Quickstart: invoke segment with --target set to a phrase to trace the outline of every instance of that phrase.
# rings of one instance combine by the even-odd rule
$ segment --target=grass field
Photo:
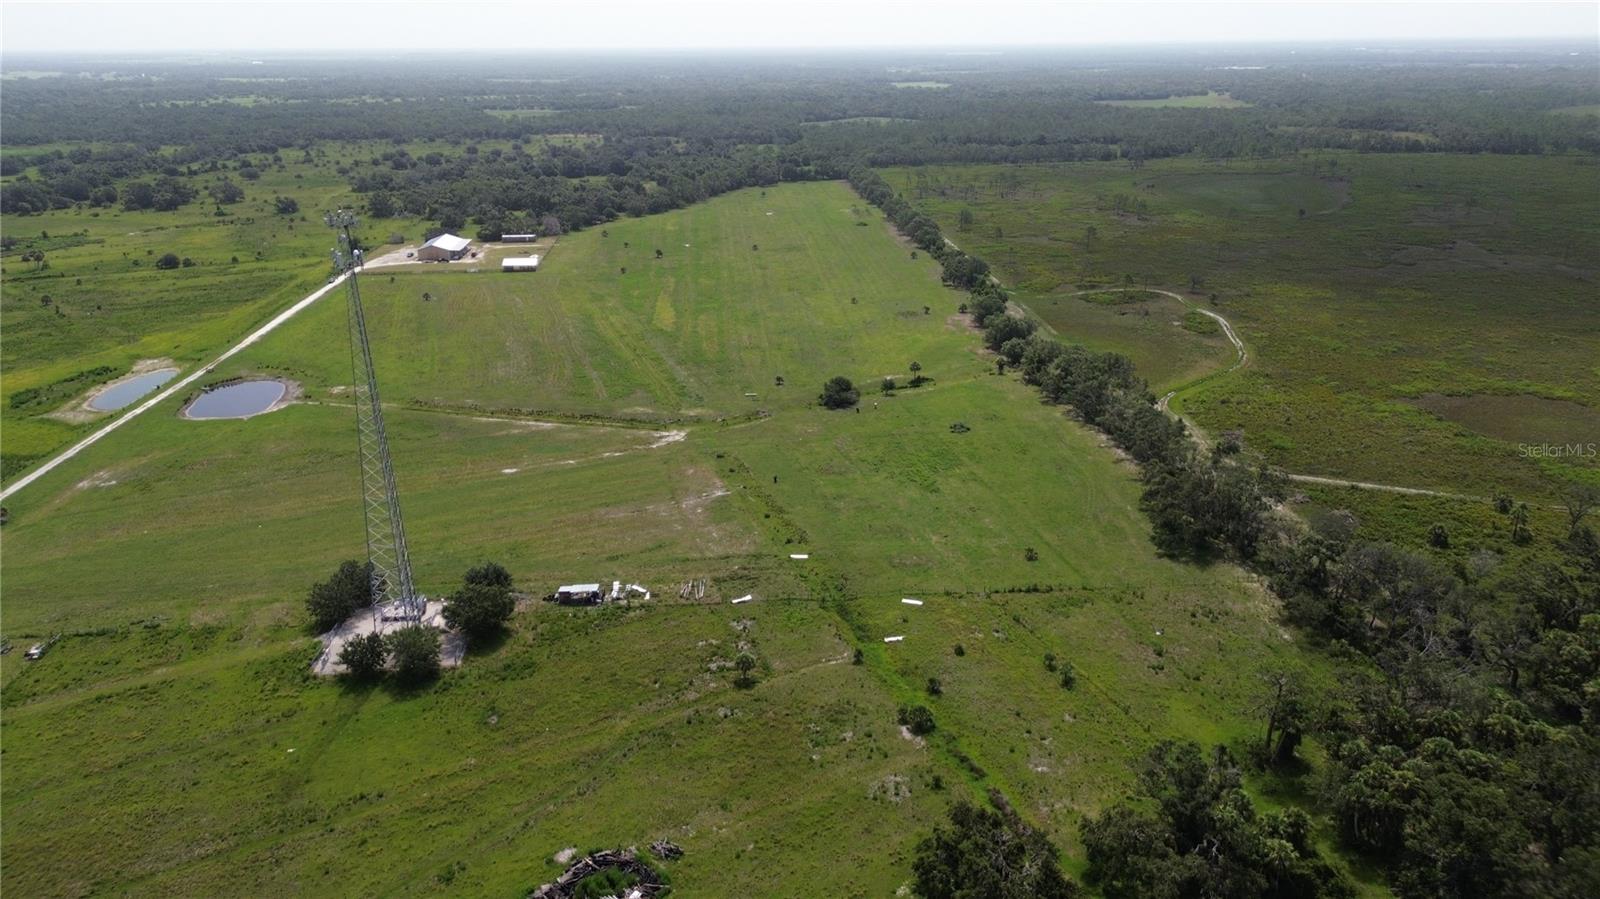
[[[1068,339],[1130,354],[1156,387],[1177,384],[1210,362],[1231,362],[1212,336],[1156,325],[1181,318],[1174,314],[1129,321],[1123,310],[1075,304],[1064,295],[1092,286],[1131,283],[1188,290],[1191,300],[1226,315],[1250,348],[1251,365],[1180,395],[1175,405],[1209,431],[1240,430],[1251,444],[1291,471],[1488,495],[1500,489],[1545,501],[1559,479],[1600,477],[1594,458],[1536,459],[1519,455],[1516,444],[1566,430],[1555,410],[1575,402],[1591,412],[1600,393],[1600,334],[1593,325],[1600,223],[1590,198],[1600,192],[1600,172],[1591,159],[1381,155],[1315,155],[1258,162],[1159,160],[1135,168],[1123,163],[894,170],[890,180],[941,221],[958,244],[988,260],[1023,303]],[[1418,406],[1430,394],[1519,404],[1524,431],[1486,435]],[[973,225],[964,232],[954,228],[962,208],[973,211]]]
[[[373,329],[389,338],[377,349],[387,397],[465,407],[509,408],[647,418],[719,417],[813,402],[822,380],[841,371],[869,385],[881,374],[901,374],[916,359],[935,377],[971,355],[946,327],[952,300],[927,267],[912,264],[907,253],[885,252],[881,222],[857,228],[856,197],[834,185],[825,192],[785,186],[752,193],[717,216],[668,216],[622,221],[561,238],[539,273],[470,272],[462,265],[377,269],[363,282]],[[285,337],[250,352],[246,362],[290,373],[315,390],[349,383],[342,308],[326,303],[286,326]]]
[[[216,372],[270,372],[304,381],[308,401],[245,421],[191,422],[167,402],[16,495],[6,530],[6,634],[15,644],[57,631],[68,634],[40,663],[0,656],[7,749],[0,834],[9,849],[0,884],[19,895],[518,894],[557,873],[553,852],[675,839],[688,853],[668,869],[684,895],[887,896],[908,881],[911,848],[953,798],[999,786],[1081,866],[1078,820],[1126,791],[1134,759],[1163,735],[1235,742],[1256,732],[1257,673],[1277,665],[1327,671],[1278,626],[1271,598],[1234,568],[1186,566],[1157,558],[1136,505],[1136,474],[1089,433],[992,368],[928,259],[916,259],[839,183],[742,191],[688,209],[562,239],[535,276],[424,268],[371,272],[363,281],[419,585],[442,593],[469,563],[496,558],[533,594],[574,579],[638,579],[658,596],[632,608],[567,610],[535,603],[519,612],[510,635],[421,693],[353,689],[307,675],[315,648],[297,618],[306,586],[361,549],[349,409],[340,402],[343,312],[334,296]],[[917,359],[933,382],[886,397],[868,391],[859,412],[825,412],[813,403],[822,378],[842,372],[867,388]],[[917,701],[932,707],[940,728],[919,744],[897,731],[894,708]],[[756,687],[735,690],[727,663],[743,649],[760,659]],[[1042,664],[1049,651],[1082,673],[1070,692]],[[677,600],[676,585],[703,576],[712,586],[703,604]],[[944,681],[941,697],[923,694],[928,676]],[[511,409],[550,409],[557,423]]]

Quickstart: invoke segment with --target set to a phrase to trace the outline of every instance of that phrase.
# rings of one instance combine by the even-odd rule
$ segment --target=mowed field
[[[946,321],[957,297],[940,289],[935,269],[911,264],[908,253],[894,252],[881,219],[864,215],[865,204],[840,186],[787,185],[743,193],[716,215],[662,216],[620,221],[560,238],[538,273],[473,272],[471,263],[374,269],[362,282],[372,331],[385,337],[375,349],[387,399],[458,407],[609,415],[643,420],[716,418],[814,402],[822,380],[840,372],[875,387],[880,373],[909,377],[905,368],[916,359],[935,377],[972,356],[963,342],[950,340]],[[349,384],[343,307],[325,303],[284,327],[281,338],[252,351],[244,360],[301,379],[313,391]]]
[[[180,420],[178,399],[156,408],[13,497],[6,531],[5,630],[14,644],[64,633],[42,662],[0,657],[6,742],[0,833],[9,851],[0,886],[19,895],[517,895],[557,874],[554,852],[675,840],[687,853],[667,869],[683,895],[889,896],[909,880],[910,850],[952,800],[998,786],[1082,868],[1078,821],[1127,791],[1133,761],[1162,736],[1234,742],[1255,734],[1261,672],[1287,666],[1324,678],[1326,666],[1279,627],[1271,598],[1234,568],[1185,566],[1156,557],[1137,509],[1136,473],[1089,432],[992,367],[926,258],[915,260],[844,185],[825,183],[742,191],[688,209],[562,238],[534,276],[433,266],[371,271],[363,281],[419,585],[442,594],[468,564],[495,558],[533,595],[574,580],[634,580],[656,591],[649,603],[576,611],[530,602],[505,638],[419,693],[356,689],[308,675],[317,647],[299,621],[305,588],[361,549],[342,303],[336,294],[232,361],[216,377],[265,372],[302,381],[306,400],[251,420]],[[934,381],[887,397],[868,389],[859,411],[827,412],[813,403],[823,377],[844,373],[866,389],[915,360]],[[901,735],[894,709],[922,701],[940,726],[922,742]],[[742,650],[759,658],[756,686],[736,690],[729,663]],[[1079,670],[1074,691],[1043,667],[1046,652]],[[678,585],[708,578],[704,601],[678,600]]]
[[[1600,461],[1591,455],[1541,459],[1519,452],[1519,444],[1566,443],[1584,439],[1560,400],[1594,409],[1600,386],[1600,322],[1596,314],[1600,221],[1591,198],[1600,193],[1600,168],[1587,158],[1322,154],[1263,161],[1154,160],[1136,168],[1124,163],[902,169],[888,173],[909,199],[934,213],[953,240],[989,261],[1022,302],[1069,340],[1128,353],[1158,390],[1183,386],[1212,363],[1224,368],[1233,358],[1215,336],[1188,333],[1175,309],[1093,306],[1068,294],[1095,285],[1164,286],[1228,317],[1250,348],[1250,366],[1180,393],[1174,405],[1211,433],[1238,429],[1248,443],[1290,471],[1486,495],[1499,490],[1546,502],[1559,480],[1600,476]],[[1516,408],[1517,433],[1475,427],[1472,418],[1425,399],[1442,395]],[[973,211],[969,229],[957,226],[963,208]]]

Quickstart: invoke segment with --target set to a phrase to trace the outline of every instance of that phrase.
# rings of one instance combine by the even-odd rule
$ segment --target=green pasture
[[[840,184],[743,191],[687,209],[562,239],[538,274],[510,275],[446,265],[367,273],[363,281],[419,585],[443,594],[468,565],[495,558],[533,595],[577,579],[639,581],[657,595],[631,607],[572,610],[530,602],[506,637],[420,693],[357,689],[308,676],[316,646],[299,624],[307,586],[362,550],[341,303],[335,294],[216,373],[285,375],[305,383],[306,400],[251,420],[180,420],[175,397],[8,500],[4,628],[14,644],[65,634],[41,662],[0,657],[7,753],[0,832],[9,850],[0,885],[20,895],[520,895],[559,872],[553,853],[674,839],[688,854],[667,868],[684,895],[888,896],[908,882],[911,849],[952,800],[998,786],[1080,866],[1078,819],[1126,793],[1135,759],[1165,735],[1234,743],[1255,735],[1260,672],[1286,665],[1323,678],[1327,666],[1278,626],[1273,600],[1234,568],[1185,566],[1157,557],[1138,509],[1135,472],[1091,433],[995,367],[952,311],[959,300]],[[859,411],[826,412],[813,404],[822,377],[842,372],[866,388]],[[921,743],[900,734],[894,709],[926,702],[940,726]],[[875,385],[916,359],[932,381],[887,397]],[[743,650],[760,659],[754,688],[736,690],[728,663]],[[1046,651],[1080,672],[1070,692],[1043,665]],[[677,587],[695,577],[711,582],[705,601],[679,600]]]
[[[1516,444],[1561,428],[1529,427],[1527,436],[1485,433],[1418,407],[1417,400],[1430,394],[1570,401],[1592,407],[1600,391],[1600,332],[1595,329],[1595,259],[1600,258],[1600,214],[1589,198],[1600,192],[1600,169],[1588,158],[1321,154],[1259,161],[1168,160],[1028,166],[960,166],[889,170],[888,175],[910,200],[933,213],[962,247],[987,259],[1020,300],[1067,339],[1128,353],[1156,386],[1180,383],[1207,364],[1232,364],[1219,336],[1151,326],[1115,311],[1075,305],[1063,295],[1093,286],[1164,286],[1228,317],[1250,350],[1250,366],[1180,394],[1174,405],[1208,431],[1239,430],[1247,442],[1290,471],[1480,494],[1502,489],[1549,498],[1560,479],[1596,476],[1594,459],[1538,460],[1519,455]],[[956,228],[963,208],[973,213],[969,229]],[[1151,324],[1181,319],[1151,314]]]
[[[362,280],[371,331],[385,337],[376,350],[386,398],[454,406],[601,414],[649,419],[718,417],[813,403],[823,380],[841,372],[868,386],[885,374],[907,376],[908,363],[918,360],[935,378],[973,357],[965,342],[950,339],[956,295],[942,289],[929,266],[896,249],[881,220],[860,215],[859,200],[843,185],[829,183],[743,191],[714,202],[712,213],[626,220],[560,238],[535,273],[472,272],[470,263],[374,268]],[[349,383],[343,305],[326,302],[283,327],[283,336],[243,355],[244,362],[291,374],[316,390]]]

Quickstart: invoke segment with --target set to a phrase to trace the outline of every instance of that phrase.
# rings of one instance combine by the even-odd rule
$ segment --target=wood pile
[[[683,855],[683,849],[676,844],[664,839],[658,839],[650,844],[650,850],[656,857],[664,861],[676,860]]]
[[[640,860],[633,849],[621,850],[603,850],[579,859],[571,864],[555,882],[543,885],[529,895],[528,899],[572,899],[579,883],[587,878],[610,869],[619,869],[636,877],[639,883],[625,889],[623,896],[640,899],[652,899],[666,895],[669,888],[661,882],[659,875],[647,864]],[[658,841],[673,849],[681,857],[682,849],[672,844]]]

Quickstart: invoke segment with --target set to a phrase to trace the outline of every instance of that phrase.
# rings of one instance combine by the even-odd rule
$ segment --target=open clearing
[[[567,236],[537,275],[408,268],[368,273],[363,282],[418,585],[438,596],[472,563],[499,559],[528,593],[615,573],[656,591],[649,604],[572,610],[534,602],[516,615],[513,632],[422,693],[354,689],[308,673],[320,645],[300,627],[305,588],[361,549],[341,303],[318,303],[217,368],[216,378],[263,374],[304,383],[304,400],[252,420],[185,422],[175,394],[15,495],[6,532],[7,636],[67,633],[41,663],[0,657],[6,737],[4,888],[19,895],[411,895],[438,890],[446,873],[463,895],[513,895],[553,876],[562,847],[640,844],[665,836],[688,850],[671,875],[685,895],[886,896],[905,883],[909,850],[953,798],[998,785],[1082,867],[1078,820],[1126,790],[1132,761],[1161,736],[1230,741],[1254,732],[1259,670],[1283,663],[1323,670],[1280,629],[1268,595],[1230,566],[1192,567],[1155,556],[1132,467],[1013,378],[996,376],[972,332],[945,324],[960,298],[877,224],[858,228],[846,186],[820,183],[741,191],[683,210]],[[814,405],[821,380],[837,373],[868,389],[859,411],[827,412]],[[927,703],[940,726],[921,743],[900,738],[895,706]],[[917,360],[931,383],[884,397],[869,388]],[[741,650],[760,659],[753,689],[734,689],[729,664]],[[1041,661],[1047,651],[1078,667],[1079,687],[1065,691]],[[678,585],[708,579],[704,601],[676,600]]]

